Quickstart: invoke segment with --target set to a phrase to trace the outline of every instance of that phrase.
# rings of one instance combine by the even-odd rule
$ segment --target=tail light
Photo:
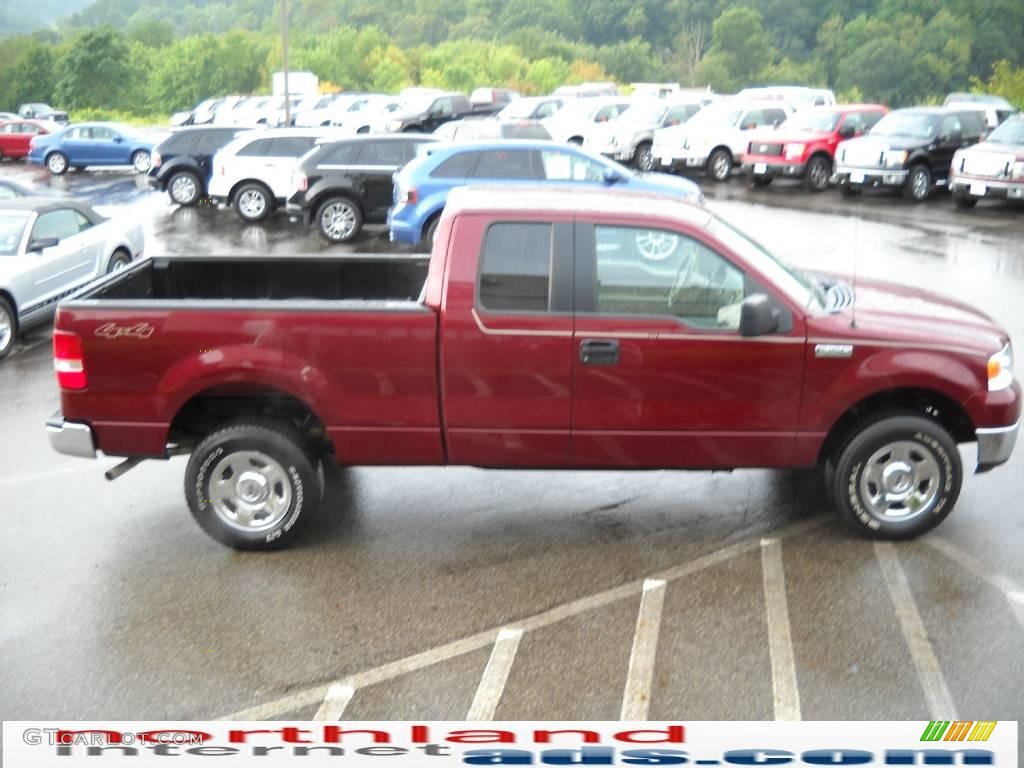
[[[151,168],[155,169],[160,167],[162,163],[162,157],[160,153],[154,150],[151,154]]]
[[[79,336],[71,332],[56,330],[53,335],[55,366],[58,383],[61,388],[67,390],[84,390],[87,385],[87,381],[81,340]]]
[[[413,205],[417,204],[418,200],[418,196],[416,188],[410,188],[406,190],[402,201],[409,205]]]
[[[304,174],[300,172],[295,172],[293,175],[292,184],[294,191],[306,191],[308,188],[308,177]]]

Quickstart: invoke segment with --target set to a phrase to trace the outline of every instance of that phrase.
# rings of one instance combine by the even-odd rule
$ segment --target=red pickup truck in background
[[[961,304],[906,287],[861,281],[855,294],[844,281],[792,270],[706,208],[648,195],[599,190],[477,187],[452,192],[428,260],[406,257],[150,258],[94,284],[60,304],[53,341],[63,410],[47,423],[52,443],[62,453],[130,457],[113,475],[139,460],[189,452],[185,489],[191,512],[204,531],[230,547],[260,549],[284,545],[322,499],[321,459],[345,465],[469,465],[506,468],[727,469],[746,467],[827,467],[835,503],[845,520],[870,537],[908,538],[929,530],[949,514],[961,489],[962,469],[957,443],[978,442],[978,472],[1007,461],[1014,446],[1022,405],[1008,335],[983,314]]]

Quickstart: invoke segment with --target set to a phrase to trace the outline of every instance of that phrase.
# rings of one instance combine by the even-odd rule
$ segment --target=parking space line
[[[905,573],[899,561],[894,545],[889,542],[874,542],[875,553],[922,687],[931,717],[935,719],[957,720],[958,716],[949,690],[915,602]]]
[[[316,721],[339,721],[356,691],[352,686],[346,685],[333,684],[329,688],[320,707],[313,718]]]
[[[782,721],[798,721],[802,719],[790,620],[789,616],[781,542],[776,538],[763,538],[761,542],[761,555],[766,611],[766,616],[772,674],[773,698],[775,720]]]
[[[922,540],[927,544],[974,575],[1002,593],[1019,624],[1024,628],[1024,588],[1009,577],[989,570],[982,561],[948,541],[934,536]]]
[[[218,719],[239,721],[270,719],[322,701],[332,683],[351,686],[356,689],[383,682],[486,647],[493,644],[496,630],[489,629],[417,654],[333,681],[309,687],[260,705],[223,716]],[[642,593],[644,581],[635,581],[566,603],[516,622],[516,626],[524,633],[539,629]],[[650,578],[671,582],[725,562],[734,557],[756,551],[761,545],[757,538],[728,546],[685,563],[666,569]],[[827,516],[819,515],[787,526],[774,533],[778,537],[799,535],[822,524]]]
[[[12,477],[0,479],[0,488],[6,488],[46,480],[51,478],[87,472],[93,472],[102,477],[98,464],[82,462],[77,465],[57,468],[33,473],[21,474]]]
[[[666,580],[648,579],[644,583],[631,652],[620,717],[624,721],[640,721],[648,719],[648,714],[661,618],[666,588]]]
[[[466,719],[470,721],[488,721],[493,719],[504,689],[515,658],[523,631],[516,628],[506,628],[499,631],[490,657],[481,679]]]

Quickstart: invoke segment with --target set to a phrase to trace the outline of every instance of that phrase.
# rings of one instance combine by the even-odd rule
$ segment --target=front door
[[[750,294],[767,291],[733,262],[724,248],[698,234],[579,222],[576,231],[576,323],[574,338],[573,464],[578,467],[717,468],[789,465],[799,412],[804,346],[801,320],[785,311],[781,333],[747,339],[739,334],[740,303]]]
[[[462,215],[455,219],[451,239],[454,249],[449,255],[447,287],[440,322],[443,415],[449,463],[496,467],[564,467],[569,465],[571,388],[573,372],[572,303],[573,263],[572,224],[545,221],[542,212],[533,217],[518,215],[515,220],[494,222],[491,217]]]
[[[58,238],[56,245],[27,253],[25,258],[30,261],[34,295],[22,308],[26,314],[53,303],[62,295],[93,277],[96,264],[96,242],[87,230],[91,227],[90,221],[72,208],[46,211],[38,216],[30,236],[29,245],[44,238]]]

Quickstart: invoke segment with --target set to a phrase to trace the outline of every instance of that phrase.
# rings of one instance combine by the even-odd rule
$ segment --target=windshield
[[[813,110],[795,114],[785,121],[782,127],[790,130],[816,132],[831,132],[835,130],[841,114],[837,111],[825,110],[821,111]]]
[[[426,112],[432,105],[438,96],[434,95],[418,94],[409,97],[403,101],[402,110],[407,112],[416,113]]]
[[[1024,115],[1019,115],[1009,119],[992,132],[986,141],[990,143],[1005,145],[1024,145]]]
[[[23,234],[29,217],[28,213],[4,211],[0,213],[0,256],[10,256],[18,253]]]
[[[699,111],[688,121],[687,125],[717,124],[731,126],[735,126],[739,121],[743,114],[743,110],[738,108],[722,104],[724,105],[712,105],[705,107]]]
[[[708,231],[762,273],[799,305],[808,308],[816,306],[823,310],[824,305],[813,281],[797,269],[786,264],[770,253],[761,245],[717,216],[712,216],[707,226]]]
[[[869,133],[874,136],[904,136],[922,139],[929,139],[937,135],[940,119],[939,115],[917,112],[893,112],[882,118]]]
[[[498,117],[504,119],[530,119],[538,103],[530,99],[514,100],[499,112]]]
[[[666,111],[667,107],[663,104],[634,104],[627,109],[618,119],[644,125],[654,125],[660,122]]]

